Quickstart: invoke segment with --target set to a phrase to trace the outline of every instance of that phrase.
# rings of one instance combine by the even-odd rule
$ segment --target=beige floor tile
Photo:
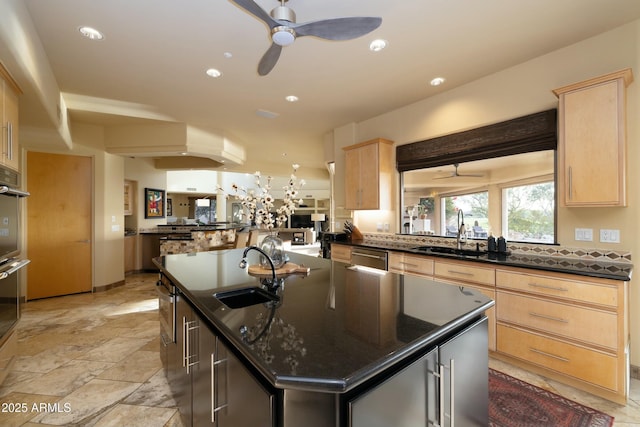
[[[131,427],[149,427],[156,426],[161,427],[167,424],[177,411],[175,408],[160,408],[141,406],[137,406],[118,404],[100,417],[95,424],[90,424],[94,427],[120,427],[124,426]]]
[[[12,393],[0,399],[0,404],[5,410],[0,415],[0,426],[5,427],[22,426],[30,420],[39,414],[42,405],[55,404],[60,398],[57,396],[36,395],[20,393]]]
[[[12,386],[13,390],[18,392],[36,394],[47,394],[59,396],[65,396],[88,382],[104,371],[110,369],[115,364],[108,362],[104,362],[80,360],[72,360],[65,365],[55,369],[45,374]]]
[[[41,423],[64,426],[77,424],[82,425],[86,424],[85,420],[89,420],[102,412],[130,394],[142,384],[119,381],[114,381],[94,379],[59,400],[65,409],[64,411],[38,414],[32,421]]]
[[[119,362],[136,351],[141,347],[147,344],[151,339],[130,338],[122,337],[118,337],[110,340],[90,351],[82,355],[82,359],[113,362]]]
[[[118,363],[101,373],[97,378],[119,381],[127,381],[144,383],[157,372],[162,366],[159,354],[158,352],[142,351],[136,351]]]
[[[152,406],[174,408],[177,406],[170,389],[167,379],[163,370],[159,369],[149,380],[130,395],[122,403],[133,405]]]

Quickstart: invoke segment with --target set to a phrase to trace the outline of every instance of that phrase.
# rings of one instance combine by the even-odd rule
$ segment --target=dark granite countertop
[[[309,276],[291,275],[283,279],[283,289],[279,291],[280,301],[277,305],[260,304],[238,309],[229,309],[212,296],[219,291],[260,285],[260,280],[237,266],[242,257],[242,249],[163,256],[153,261],[180,289],[202,317],[276,387],[341,393],[349,390],[377,374],[400,363],[410,356],[432,347],[479,316],[495,303],[477,291],[426,279],[380,271],[364,271],[349,265],[320,258],[291,253],[291,262],[311,267]],[[249,251],[249,265],[258,263],[258,253]],[[246,335],[240,333],[246,327]]]
[[[150,229],[138,232],[140,234],[158,234],[162,235],[169,234],[188,234],[194,231],[213,231],[238,230],[247,227],[247,224],[227,223],[218,223],[220,224],[200,225],[177,224],[175,225],[168,224],[164,225],[158,225],[156,229]]]
[[[335,242],[339,244],[404,252],[413,254],[476,262],[487,263],[497,266],[507,266],[581,275],[614,280],[629,281],[634,267],[628,263],[607,262],[539,255],[513,254],[485,253],[479,256],[470,256],[438,253],[425,250],[418,250],[419,244],[393,243],[361,241],[353,242]]]

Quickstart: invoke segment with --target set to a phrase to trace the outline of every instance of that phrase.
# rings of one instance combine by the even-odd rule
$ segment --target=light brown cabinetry
[[[477,266],[468,262],[442,261],[438,259],[434,263],[434,276],[436,280],[448,283],[459,285],[462,291],[466,288],[471,288],[496,301],[495,282],[495,268],[482,266]],[[488,344],[489,350],[496,351],[496,305],[484,312],[488,319]]]
[[[426,277],[432,277],[434,270],[434,261],[430,258],[424,256],[407,254],[400,252],[389,252],[388,256],[388,271],[403,274],[409,274]]]
[[[633,80],[631,68],[560,88],[553,91],[559,98],[558,184],[559,199],[563,206],[572,207],[587,206],[626,206],[626,151],[625,94],[626,88]]]
[[[132,181],[125,180],[124,185],[124,215],[133,215],[134,205],[133,201],[134,199],[134,187]]]
[[[332,243],[331,246],[331,260],[340,262],[351,263],[351,257],[352,247],[347,245],[343,245]]]
[[[124,267],[125,273],[135,272],[136,268],[137,236],[137,235],[131,236],[124,236]]]
[[[626,403],[628,389],[628,339],[627,282],[556,273],[534,272],[518,269],[498,269],[496,273],[497,301],[497,352],[544,374],[618,403]]]
[[[345,152],[345,208],[352,210],[367,210],[390,209],[392,204],[393,149],[393,141],[379,138],[343,148]]]
[[[0,158],[0,163],[15,170],[19,170],[20,165],[19,156],[19,147],[18,143],[19,139],[19,102],[18,97],[22,92],[10,75],[0,64],[0,117],[2,120],[2,154]]]

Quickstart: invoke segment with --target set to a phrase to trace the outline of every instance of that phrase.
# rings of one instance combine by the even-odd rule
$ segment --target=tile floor
[[[22,319],[19,325],[19,357],[13,370],[0,388],[0,427],[52,425],[103,427],[107,426],[176,427],[182,426],[162,370],[159,355],[157,300],[155,293],[156,274],[138,274],[127,277],[125,286],[96,294],[84,294],[29,302],[23,306]],[[589,406],[606,412],[616,418],[615,427],[640,426],[640,381],[632,380],[632,395],[628,405],[620,406],[518,369],[497,360],[490,360],[490,366]]]

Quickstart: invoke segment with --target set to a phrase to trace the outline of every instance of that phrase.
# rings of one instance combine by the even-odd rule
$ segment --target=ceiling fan
[[[271,34],[272,44],[263,56],[258,65],[258,73],[262,76],[267,75],[274,67],[280,56],[282,47],[292,44],[297,37],[313,36],[329,40],[350,40],[365,35],[379,27],[382,21],[381,17],[346,17],[307,22],[298,24],[293,10],[284,5],[288,0],[280,0],[280,6],[275,8],[269,13],[256,4],[254,0],[230,0],[268,25]]]
[[[432,179],[446,179],[458,177],[482,177],[485,175],[481,174],[460,174],[458,171],[459,164],[458,163],[454,163],[453,165],[455,169],[450,175],[443,176],[439,177],[435,177]]]

